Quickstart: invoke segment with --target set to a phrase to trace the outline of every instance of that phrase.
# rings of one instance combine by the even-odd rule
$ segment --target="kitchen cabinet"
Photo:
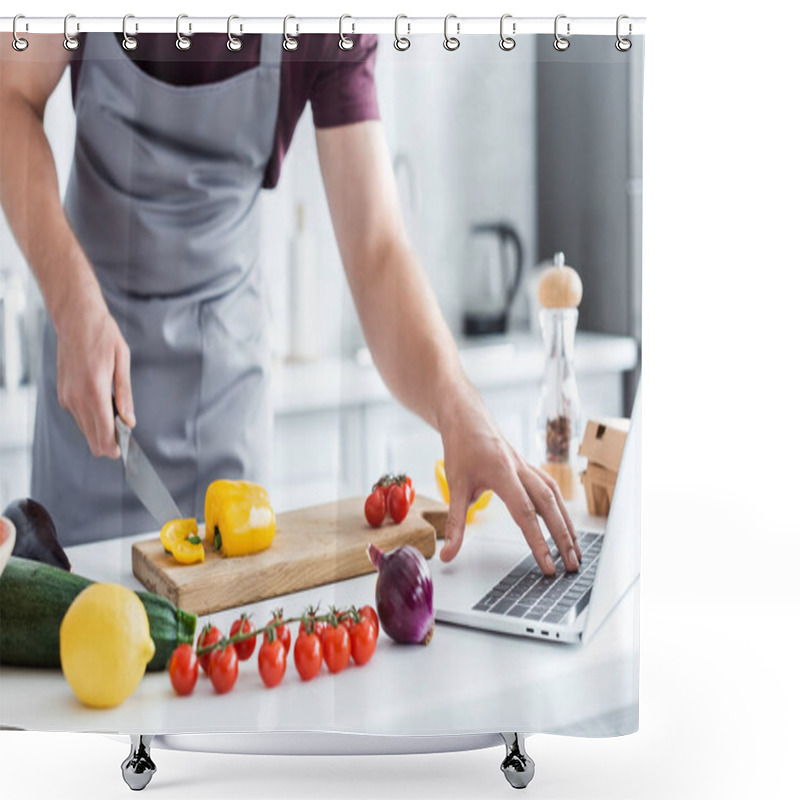
[[[354,359],[326,359],[319,362],[277,365],[273,372],[274,431],[271,464],[270,494],[276,509],[289,509],[365,493],[383,472],[408,471],[422,493],[436,493],[433,464],[443,453],[439,434],[393,400],[372,364]],[[471,343],[460,351],[465,371],[478,388],[506,438],[528,458],[534,458],[535,415],[544,359],[541,341],[531,336],[516,336],[484,344]],[[637,365],[637,350],[633,338],[579,332],[576,342],[576,370],[584,416],[622,415],[624,375]],[[30,454],[35,406],[35,390],[28,386],[11,394],[0,390],[0,503],[3,507],[12,499],[29,492]]]

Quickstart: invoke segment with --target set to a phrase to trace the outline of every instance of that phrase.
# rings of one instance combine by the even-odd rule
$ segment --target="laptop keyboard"
[[[557,571],[555,576],[544,576],[531,554],[522,560],[485,595],[473,606],[473,610],[555,624],[559,623],[574,611],[574,619],[588,604],[599,558],[603,538],[602,534],[578,531],[578,541],[582,554],[582,561],[578,572],[570,573],[564,571],[560,555],[556,551],[551,552]]]

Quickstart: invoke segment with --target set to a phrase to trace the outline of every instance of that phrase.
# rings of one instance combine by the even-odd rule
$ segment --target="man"
[[[380,374],[394,395],[441,433],[452,495],[442,559],[451,560],[460,549],[468,505],[485,489],[493,489],[507,505],[544,573],[556,571],[536,516],[541,513],[568,569],[577,570],[580,556],[573,526],[555,483],[540,470],[525,463],[501,434],[461,369],[456,347],[404,231],[391,165],[378,115],[374,83],[375,37],[361,36],[352,52],[339,51],[337,36],[304,35],[294,54],[281,49],[281,36],[245,36],[240,52],[229,53],[224,35],[197,35],[189,52],[179,52],[171,35],[140,36],[137,50],[125,51],[117,34],[86,34],[74,56],[62,47],[62,37],[35,37],[26,53],[16,53],[3,37],[0,83],[0,199],[14,234],[39,283],[48,312],[34,440],[32,494],[49,509],[66,544],[146,530],[153,522],[124,484],[121,467],[100,457],[117,458],[111,394],[124,421],[137,426],[137,437],[186,515],[202,516],[204,489],[217,476],[261,479],[270,436],[268,349],[262,337],[261,284],[257,265],[257,196],[262,186],[274,186],[299,115],[310,100],[316,126],[319,161],[340,253],[365,336]],[[41,124],[46,102],[70,61],[77,127],[74,163],[63,208],[60,202],[53,159]]]

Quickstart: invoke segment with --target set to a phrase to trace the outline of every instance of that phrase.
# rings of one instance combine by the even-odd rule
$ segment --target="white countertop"
[[[159,734],[301,730],[319,730],[390,735],[431,735],[491,732],[510,730],[555,732],[578,724],[587,735],[608,735],[600,718],[638,702],[638,627],[635,623],[638,604],[638,581],[589,643],[576,645],[531,640],[437,623],[431,643],[426,647],[394,644],[382,631],[372,660],[362,668],[351,665],[338,675],[330,675],[324,665],[318,677],[303,684],[291,659],[284,680],[276,689],[266,690],[258,676],[256,656],[241,664],[238,682],[228,695],[216,696],[207,678],[200,677],[192,697],[180,698],[173,693],[167,672],[146,674],[137,691],[118,708],[102,711],[87,709],[78,702],[59,671],[0,667],[0,724],[21,729]],[[371,574],[246,607],[259,625],[266,621],[271,610],[280,605],[292,616],[309,604],[374,604],[375,574]],[[131,538],[69,548],[75,572],[141,589],[130,568]],[[494,537],[519,546],[524,554],[525,543],[500,503],[494,502],[484,519],[469,527],[460,555],[445,570],[437,555],[430,562],[435,588],[440,581],[457,579],[459,569],[469,570],[472,537]],[[213,614],[213,621],[225,632],[242,609]]]

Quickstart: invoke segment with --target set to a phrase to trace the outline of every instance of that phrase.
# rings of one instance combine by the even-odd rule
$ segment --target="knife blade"
[[[172,520],[182,518],[180,510],[163,482],[133,436],[130,428],[117,413],[115,408],[115,426],[127,483],[160,527]]]

